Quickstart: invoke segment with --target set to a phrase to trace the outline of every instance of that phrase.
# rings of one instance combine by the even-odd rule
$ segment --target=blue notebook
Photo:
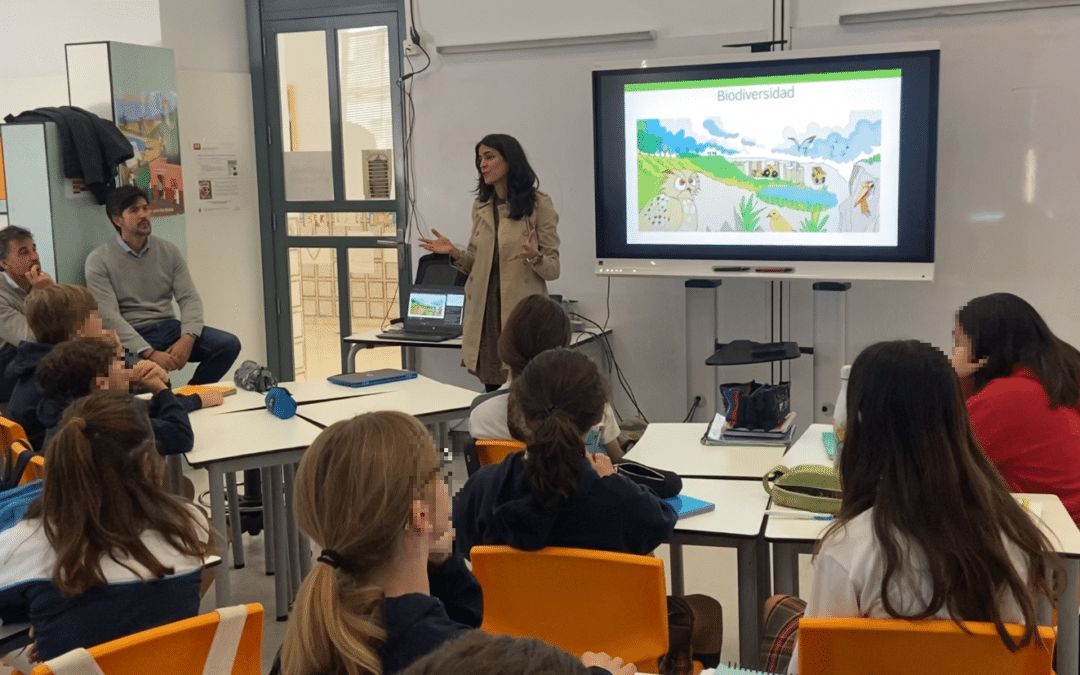
[[[826,431],[822,433],[822,437],[827,456],[831,459],[835,459],[836,450],[837,448],[837,440],[834,431]]]
[[[715,503],[709,502],[684,495],[680,495],[675,497],[665,499],[666,502],[672,506],[680,520],[688,517],[705,513],[715,510]]]
[[[417,378],[417,372],[392,369],[382,369],[357,373],[351,373],[331,376],[326,379],[335,384],[352,387],[366,387],[391,382]]]

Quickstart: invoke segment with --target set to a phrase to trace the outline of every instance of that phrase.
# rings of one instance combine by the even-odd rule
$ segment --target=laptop
[[[453,286],[413,286],[410,292],[402,329],[380,333],[375,337],[391,340],[412,340],[424,342],[439,342],[459,337],[462,333],[465,298],[464,288]]]
[[[335,384],[352,387],[364,387],[404,380],[417,378],[417,372],[393,369],[381,369],[357,373],[351,373],[331,376],[326,379]]]

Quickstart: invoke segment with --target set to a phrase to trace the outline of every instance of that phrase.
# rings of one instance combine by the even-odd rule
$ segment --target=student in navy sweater
[[[509,406],[518,406],[530,436],[525,453],[513,453],[500,463],[483,468],[471,477],[456,498],[454,514],[455,533],[462,551],[467,557],[473,545],[503,544],[531,552],[550,545],[646,555],[670,538],[677,519],[675,511],[651,490],[617,474],[607,455],[586,454],[585,441],[590,429],[600,421],[607,398],[601,377],[595,365],[583,354],[565,349],[553,349],[536,356],[512,383]]]
[[[123,392],[99,391],[76,402],[67,410],[60,430],[44,452],[48,475],[42,497],[32,505],[24,520],[0,534],[0,621],[32,623],[38,656],[46,661],[75,648],[91,646],[198,614],[203,558],[210,552],[207,521],[194,505],[164,490],[164,465],[154,447],[154,438],[145,403]]]
[[[75,400],[98,390],[114,390],[127,395],[134,373],[115,352],[112,346],[100,340],[63,342],[52,349],[41,361],[36,370],[42,396],[37,408],[37,416],[45,431],[46,444],[57,432],[65,409]],[[153,394],[148,403],[148,411],[158,449],[162,455],[186,453],[193,447],[194,437],[187,411],[179,399],[162,381],[159,374],[140,381]]]
[[[450,555],[453,539],[448,488],[440,472],[440,461],[429,434],[416,419],[399,412],[377,412],[338,422],[323,431],[304,454],[295,479],[295,510],[299,528],[323,550],[299,589],[280,656],[280,671],[286,675],[319,675],[333,673],[395,673],[452,637],[481,625],[482,599],[479,584],[460,559]]]
[[[953,367],[964,382],[972,430],[984,452],[1014,492],[1056,494],[1076,522],[1080,525],[1080,351],[1055,336],[1035,309],[1023,299],[1005,292],[975,298],[959,310],[954,330]]]

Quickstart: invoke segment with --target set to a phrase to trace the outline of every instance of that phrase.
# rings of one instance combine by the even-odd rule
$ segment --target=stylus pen
[[[765,511],[765,514],[775,517],[780,518],[804,520],[814,520],[829,521],[833,520],[834,516],[829,514],[821,514],[805,512],[782,511],[770,509]]]

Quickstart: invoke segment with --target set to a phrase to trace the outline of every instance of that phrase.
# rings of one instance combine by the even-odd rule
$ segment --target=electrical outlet
[[[403,48],[405,56],[417,56],[421,53],[419,47],[410,39],[404,39],[403,42]]]

